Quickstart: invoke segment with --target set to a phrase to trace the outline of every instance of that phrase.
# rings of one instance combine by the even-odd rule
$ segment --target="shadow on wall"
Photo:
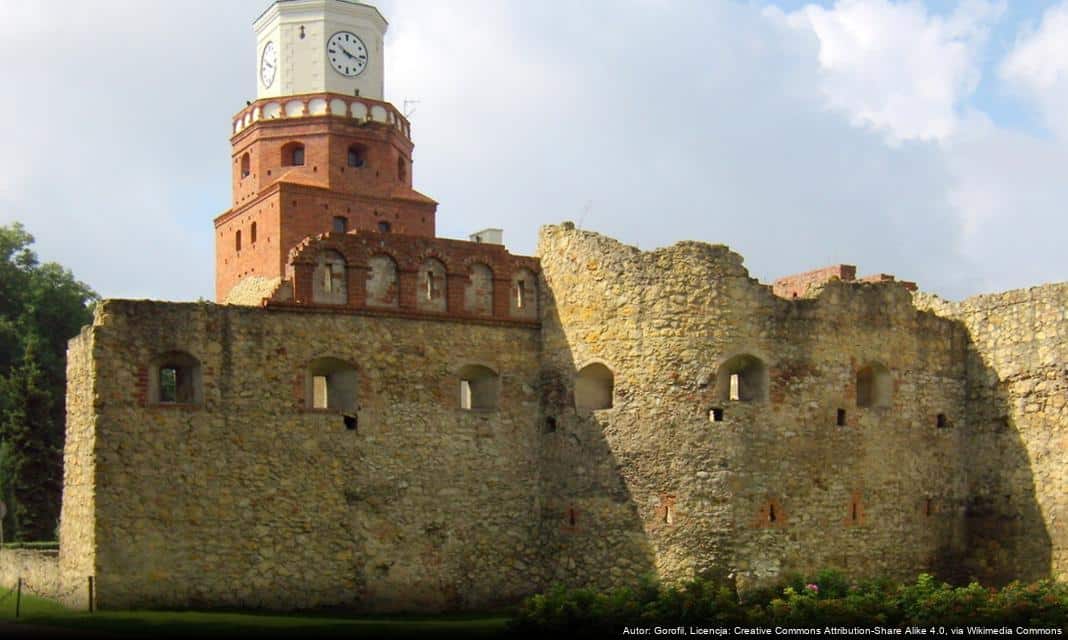
[[[1022,402],[1014,406],[1012,387],[1027,380],[1001,380],[980,351],[969,344],[968,359],[969,401],[966,430],[962,452],[967,480],[967,502],[964,507],[967,555],[953,576],[960,579],[976,578],[983,584],[1002,585],[1015,580],[1026,582],[1053,577],[1053,543],[1036,494],[1036,470],[1043,483],[1054,479],[1032,466],[1035,456],[1030,454],[1021,427]],[[1039,429],[1053,429],[1053,424],[1039,424]]]
[[[543,499],[541,531],[548,582],[605,589],[636,585],[642,578],[656,575],[655,552],[645,531],[636,500],[630,491],[621,471],[626,466],[616,456],[606,434],[611,433],[613,416],[620,410],[613,372],[602,362],[576,363],[568,349],[554,351],[552,363],[544,362],[540,379],[542,439],[540,464]],[[552,291],[543,282],[541,303],[543,327],[560,328]]]

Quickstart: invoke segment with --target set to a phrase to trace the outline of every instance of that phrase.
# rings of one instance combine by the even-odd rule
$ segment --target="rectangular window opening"
[[[328,408],[328,385],[326,376],[313,376],[313,408],[320,409],[324,409]]]
[[[257,241],[257,223],[252,223],[250,230],[250,243],[254,245]]]
[[[426,298],[428,301],[432,300],[436,289],[435,284],[435,280],[433,271],[428,271],[426,275]]]
[[[858,504],[854,501],[851,506],[851,518],[854,523],[858,520]]]
[[[925,515],[929,517],[933,512],[933,502],[931,498],[926,498],[925,503]]]
[[[235,250],[239,252],[241,251],[242,245],[241,232],[242,231],[238,230],[235,235]]]
[[[948,426],[948,422],[946,414],[942,413],[937,414],[936,422],[937,428],[945,428]]]
[[[768,518],[770,522],[776,522],[777,516],[774,503],[769,503]]]
[[[525,283],[522,279],[517,282],[516,292],[516,296],[517,308],[522,309],[524,306],[524,294]]]
[[[740,400],[740,378],[739,374],[731,374],[729,381],[730,385],[729,390],[729,400],[735,401]]]
[[[337,233],[347,233],[347,217],[338,216],[333,218],[333,231]]]
[[[843,409],[837,409],[837,417],[836,422],[837,426],[846,426],[846,411]]]
[[[709,410],[709,418],[711,422],[722,422],[724,419],[724,412],[723,408],[718,407],[714,407]]]
[[[472,407],[472,394],[470,381],[466,380],[460,380],[460,409],[470,410]]]
[[[160,388],[159,398],[161,403],[177,403],[177,380],[178,378],[177,369],[172,367],[160,368],[159,382]]]

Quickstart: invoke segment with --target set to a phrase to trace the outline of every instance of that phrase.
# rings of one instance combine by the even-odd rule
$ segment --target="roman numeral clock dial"
[[[368,52],[363,42],[355,34],[345,31],[340,31],[331,36],[327,44],[327,54],[334,69],[340,74],[347,77],[353,77],[359,75],[366,67],[368,59]]]

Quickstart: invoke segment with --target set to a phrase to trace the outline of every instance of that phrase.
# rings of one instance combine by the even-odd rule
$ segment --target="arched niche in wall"
[[[499,389],[499,375],[492,369],[484,365],[470,364],[459,368],[458,375],[460,381],[459,390],[459,405],[461,409],[488,411],[498,409]]]
[[[863,367],[856,373],[856,381],[857,407],[864,408],[888,407],[892,405],[893,388],[893,382],[890,372],[887,367],[877,362],[870,362]]]
[[[768,390],[768,374],[766,364],[759,357],[749,354],[740,354],[730,358],[721,364],[717,373],[716,386],[716,398],[721,401],[761,402],[767,400]]]
[[[442,262],[434,258],[427,258],[422,263],[419,269],[417,281],[418,289],[416,293],[416,303],[419,310],[439,312],[444,312],[447,308],[447,289],[446,268]]]
[[[153,359],[149,370],[148,399],[151,404],[181,404],[194,405],[203,403],[203,390],[201,376],[201,366],[198,359],[185,351],[168,351]]]
[[[386,308],[397,308],[399,303],[397,264],[390,256],[379,254],[371,257],[368,262],[370,269],[367,282],[366,306]]]
[[[305,147],[303,143],[293,141],[285,144],[281,149],[281,166],[303,166],[305,163]]]
[[[493,272],[490,267],[482,263],[475,263],[470,266],[469,277],[465,292],[465,310],[470,314],[490,316],[493,312]]]
[[[575,380],[574,397],[576,410],[585,411],[611,408],[613,404],[614,382],[614,374],[607,366],[601,363],[591,363],[582,368],[578,373]]]
[[[520,268],[513,273],[512,280],[512,289],[510,293],[510,316],[529,319],[536,319],[538,312],[538,284],[536,275],[528,269]]]
[[[323,304],[346,304],[348,300],[347,294],[346,262],[343,255],[333,250],[325,250],[319,253],[313,277],[313,302]]]
[[[305,383],[306,406],[311,409],[325,409],[338,411],[344,413],[355,413],[358,408],[358,374],[355,366],[343,360],[332,357],[320,357],[309,363]]]

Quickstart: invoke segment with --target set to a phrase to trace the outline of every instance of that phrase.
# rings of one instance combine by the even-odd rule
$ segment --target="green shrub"
[[[871,579],[852,583],[839,571],[825,569],[814,577],[788,576],[777,586],[750,590],[740,597],[732,585],[700,580],[665,587],[647,579],[636,590],[621,589],[606,593],[555,586],[544,594],[530,597],[522,604],[512,625],[515,630],[531,632],[582,631],[617,634],[623,626],[790,626],[931,626],[998,625],[1065,628],[1068,623],[1068,584],[1046,580],[1025,586],[1015,582],[1000,590],[985,588],[976,582],[956,588],[927,574],[921,574],[913,584],[899,584],[886,579]]]

